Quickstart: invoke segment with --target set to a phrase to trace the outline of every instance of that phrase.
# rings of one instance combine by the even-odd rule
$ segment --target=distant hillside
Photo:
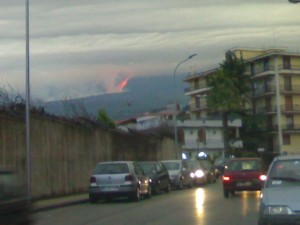
[[[106,94],[70,100],[64,103],[60,101],[49,102],[44,105],[46,112],[56,115],[71,115],[74,106],[77,108],[76,111],[80,111],[79,107],[84,106],[88,113],[95,116],[100,108],[104,108],[110,117],[115,120],[125,119],[144,112],[156,110],[164,107],[169,104],[174,104],[175,100],[175,90],[176,92],[176,98],[179,103],[186,105],[188,101],[188,98],[184,96],[184,87],[187,85],[181,81],[186,77],[180,76],[176,76],[176,85],[174,88],[174,81],[172,76],[151,76],[147,77],[138,77],[130,79],[123,93]]]

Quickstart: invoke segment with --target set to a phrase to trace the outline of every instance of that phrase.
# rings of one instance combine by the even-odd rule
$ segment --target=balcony
[[[250,74],[253,78],[262,76],[267,75],[274,74],[275,72],[275,65],[271,65],[265,64],[267,65],[257,65],[251,69],[252,68],[250,68],[246,70],[246,74]],[[300,65],[294,65],[296,64],[290,65],[286,64],[288,65],[279,64],[278,67],[279,72],[282,73],[286,72],[290,73],[292,71],[298,73],[300,73]]]
[[[300,124],[293,124],[283,123],[285,124],[281,124],[281,128],[283,132],[296,133],[300,133]],[[276,124],[272,126],[271,125],[270,130],[272,132],[277,132],[278,130],[278,125]]]
[[[197,94],[203,92],[207,92],[210,88],[206,85],[202,84],[204,85],[200,85],[193,87],[188,87],[184,89],[184,94],[186,95],[190,95]]]
[[[268,85],[270,86],[266,86],[255,88],[253,92],[253,97],[261,97],[269,95],[275,95],[276,89],[275,85]],[[281,93],[298,94],[300,94],[300,85],[280,85],[280,87],[279,88]]]
[[[282,104],[284,105],[280,105],[280,110],[282,113],[289,114],[300,113],[300,105],[298,104]],[[256,113],[276,113],[277,109],[277,107],[276,105],[272,105],[270,106],[266,106],[256,107]]]

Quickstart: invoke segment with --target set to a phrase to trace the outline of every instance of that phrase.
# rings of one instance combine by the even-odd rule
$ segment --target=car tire
[[[159,185],[160,184],[156,184],[153,189],[152,192],[154,194],[158,194],[159,192],[159,188],[160,190]]]
[[[169,193],[171,190],[171,185],[169,181],[165,190],[166,193]]]
[[[267,225],[269,224],[263,221],[259,218],[258,223],[258,225]]]
[[[97,197],[91,194],[90,193],[89,198],[90,203],[94,204],[97,203],[98,200]]]
[[[224,196],[226,198],[230,197],[229,196],[229,191],[227,190],[223,190]]]
[[[193,188],[193,181],[191,181],[189,185],[189,188]]]
[[[183,189],[183,182],[184,181],[180,180],[178,185],[178,189],[181,189],[179,190]]]
[[[137,188],[132,194],[130,197],[132,201],[137,202],[140,200],[140,189],[138,186]]]
[[[146,198],[151,198],[152,196],[152,189],[150,185],[148,187],[148,191],[146,195]]]

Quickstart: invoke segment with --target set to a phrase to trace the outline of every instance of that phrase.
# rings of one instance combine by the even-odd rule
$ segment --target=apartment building
[[[296,154],[294,153],[300,153],[299,145],[300,147],[300,52],[282,48],[259,49],[243,48],[237,48],[229,50],[238,57],[242,57],[246,65],[246,75],[251,77],[252,93],[251,103],[248,107],[253,114],[264,114],[267,118],[267,128],[269,136],[268,145],[262,147],[266,152]],[[206,97],[209,93],[209,88],[207,85],[207,78],[214,75],[220,68],[216,67],[188,76],[184,81],[189,84],[189,88],[185,90],[185,95],[189,96],[190,114],[191,119],[199,120],[210,116],[208,112]]]

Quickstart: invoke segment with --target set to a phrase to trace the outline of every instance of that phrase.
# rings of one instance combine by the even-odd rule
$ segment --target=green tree
[[[100,108],[102,109],[99,109],[97,116],[97,121],[101,123],[103,125],[108,128],[115,128],[115,124],[113,120],[108,116],[105,110],[106,109]]]
[[[226,58],[222,64],[220,64],[220,70],[213,76],[208,79],[208,86],[210,87],[210,91],[208,96],[207,101],[209,108],[212,112],[217,112],[221,114],[222,118],[223,131],[224,145],[225,151],[228,151],[229,146],[228,143],[228,115],[231,113],[241,113],[245,108],[246,103],[249,101],[250,85],[250,81],[249,77],[245,75],[245,66],[244,61],[242,57],[238,58],[234,53],[230,51],[226,53]]]

